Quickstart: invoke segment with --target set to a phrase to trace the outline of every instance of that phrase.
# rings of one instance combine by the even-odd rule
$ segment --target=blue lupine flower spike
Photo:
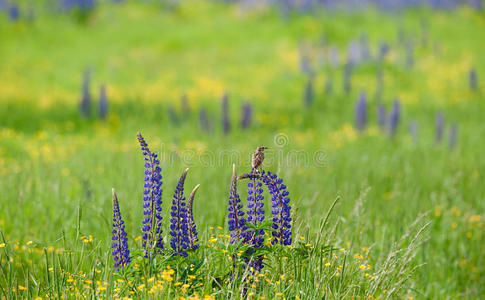
[[[198,239],[198,235],[196,225],[194,221],[193,214],[193,203],[195,195],[197,191],[201,184],[197,184],[194,188],[188,198],[187,203],[187,207],[188,213],[187,220],[188,232],[189,248],[192,249],[196,250],[195,249],[199,248]]]
[[[228,216],[228,224],[231,237],[231,244],[238,244],[243,238],[242,234],[246,229],[245,223],[246,221],[244,217],[245,213],[243,210],[243,206],[241,203],[240,197],[237,191],[237,177],[236,168],[233,164],[233,172],[232,177],[229,197]]]
[[[271,194],[272,206],[272,210],[271,212],[273,216],[272,220],[273,222],[272,227],[275,231],[272,232],[273,237],[272,244],[291,245],[292,241],[291,234],[291,207],[289,204],[290,200],[286,185],[284,184],[282,179],[275,174],[268,172],[261,171],[262,179]]]
[[[181,256],[185,257],[189,254],[185,251],[188,247],[189,241],[188,232],[186,199],[183,194],[184,192],[184,185],[188,170],[188,167],[182,174],[177,185],[173,198],[171,209],[171,217],[170,234],[172,237],[170,241],[170,244],[174,252],[174,256]]]
[[[128,240],[127,235],[125,231],[125,226],[121,216],[118,199],[114,189],[112,189],[113,208],[112,241],[112,254],[114,257],[114,265],[118,270],[126,266],[131,261],[130,256],[130,252],[128,246]]]
[[[253,225],[258,225],[262,223],[265,218],[264,214],[265,212],[263,208],[264,206],[264,197],[262,194],[263,190],[262,187],[262,183],[258,179],[259,177],[254,168],[249,175],[250,180],[247,185],[248,186],[247,221]],[[264,242],[264,230],[252,230],[247,232],[245,241],[257,247],[261,247]]]
[[[162,225],[162,218],[161,209],[162,201],[162,180],[160,164],[157,154],[151,152],[146,142],[139,131],[137,135],[145,161],[145,171],[143,197],[143,212],[144,218],[142,222],[142,237],[143,241],[142,245],[145,250],[145,257],[150,258],[159,253],[160,253],[163,248]]]

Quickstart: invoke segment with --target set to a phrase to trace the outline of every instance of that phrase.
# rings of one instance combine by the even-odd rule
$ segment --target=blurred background
[[[259,144],[269,147],[264,168],[278,173],[287,183],[297,215],[295,223],[311,234],[318,230],[318,223],[336,197],[341,198],[333,216],[343,224],[337,239],[342,246],[373,247],[377,257],[423,212],[432,225],[425,233],[427,241],[416,256],[416,265],[424,264],[414,276],[413,288],[430,298],[480,297],[485,291],[483,215],[485,211],[484,159],[485,19],[482,0],[270,0],[266,1],[62,0],[26,1],[0,0],[0,229],[8,240],[57,246],[62,231],[73,231],[82,207],[82,232],[109,243],[111,212],[111,188],[116,187],[131,238],[138,235],[142,201],[143,161],[136,139],[137,130],[142,132],[152,150],[160,154],[164,184],[164,208],[166,212],[180,172],[189,167],[188,188],[201,183],[196,206],[196,222],[202,231],[209,226],[226,226],[226,207],[233,162],[241,173],[249,171],[251,155]],[[364,208],[358,215],[353,214],[357,205]]]

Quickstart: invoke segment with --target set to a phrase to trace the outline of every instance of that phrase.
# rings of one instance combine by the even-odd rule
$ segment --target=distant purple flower
[[[91,104],[90,83],[90,73],[88,69],[86,69],[84,73],[82,88],[82,92],[81,103],[80,107],[81,113],[84,117],[89,117],[91,113]]]
[[[116,193],[113,188],[112,192],[113,204],[112,243],[112,254],[114,258],[114,267],[118,269],[118,270],[124,267],[131,262],[130,256],[130,252],[128,246],[128,240],[127,235],[125,231],[125,227],[124,222],[122,218]]]
[[[328,60],[331,67],[336,68],[339,64],[339,55],[338,48],[334,47],[336,46],[330,46],[329,49]]]
[[[225,92],[222,98],[222,122],[223,132],[224,134],[228,134],[230,130],[229,110],[228,98],[228,94],[226,93]]]
[[[194,250],[199,248],[198,238],[198,234],[196,226],[193,215],[193,202],[195,197],[195,193],[196,193],[200,185],[197,185],[192,191],[188,198],[187,205],[187,223],[188,231],[187,229],[188,235],[188,246],[189,248]]]
[[[291,209],[290,203],[289,193],[286,189],[286,185],[283,184],[283,180],[270,172],[269,171],[266,175],[264,171],[261,171],[262,180],[267,187],[271,195],[272,205],[272,210],[271,212],[273,216],[272,220],[273,222],[272,227],[275,231],[272,232],[273,237],[272,244],[291,245],[292,241],[291,234],[291,221],[292,221],[290,213]]]
[[[418,123],[415,121],[413,121],[409,123],[409,131],[412,139],[415,144],[418,140]]]
[[[180,99],[181,104],[181,108],[184,115],[186,118],[190,113],[190,106],[188,96],[184,94]]]
[[[311,66],[310,60],[309,60],[308,56],[302,53],[300,53],[300,68],[301,72],[308,75],[312,75],[313,73]]]
[[[399,122],[400,116],[400,103],[398,99],[396,99],[393,104],[392,112],[391,113],[389,119],[389,133],[391,138],[395,136]]]
[[[150,258],[159,253],[160,253],[163,248],[161,204],[162,206],[162,182],[161,169],[159,165],[159,161],[156,154],[151,152],[140,132],[138,132],[137,136],[145,161],[145,172],[143,196],[143,212],[144,218],[142,222],[142,237],[143,241],[142,245],[145,250],[145,257]]]
[[[474,91],[478,90],[478,84],[477,73],[475,69],[471,69],[469,72],[469,85],[471,90]]]
[[[209,119],[208,118],[207,113],[205,108],[201,108],[199,112],[199,125],[201,130],[204,131],[208,132],[211,130],[210,125]]]
[[[360,47],[359,47],[361,52],[360,55],[360,56],[363,60],[367,60],[370,59],[370,51],[369,46],[368,35],[365,33],[361,35],[359,42]]]
[[[16,21],[19,19],[20,15],[20,10],[18,4],[14,3],[11,3],[8,8],[8,14],[10,21]]]
[[[235,167],[233,164],[233,173],[231,183],[229,196],[228,217],[228,223],[229,229],[231,236],[231,244],[238,244],[243,238],[243,234],[247,228],[245,224],[246,221],[244,217],[243,205],[241,203],[240,197],[237,191],[237,176]]]
[[[387,117],[385,106],[383,104],[379,104],[378,106],[378,110],[377,114],[378,118],[378,124],[381,129],[385,128],[386,127],[386,123]]]
[[[100,89],[99,104],[99,118],[101,119],[105,119],[108,111],[108,104],[106,92],[106,89],[104,85],[102,85]]]
[[[304,96],[304,103],[305,107],[311,107],[311,106],[313,102],[314,96],[313,83],[311,78],[309,78],[305,87]]]
[[[389,46],[386,42],[381,42],[379,46],[379,56],[378,54],[379,61],[383,61],[385,58],[390,49]]]
[[[365,129],[367,121],[367,104],[366,95],[363,91],[360,95],[359,99],[356,104],[355,111],[356,128],[360,131],[362,131]]]
[[[254,225],[258,225],[262,223],[265,219],[264,212],[264,196],[262,195],[263,191],[261,182],[257,180],[258,175],[251,173],[249,179],[251,180],[248,182],[247,213],[247,217],[246,222]],[[246,237],[246,241],[255,246],[258,247],[262,246],[264,239],[264,230],[252,230],[248,231]]]
[[[349,62],[355,65],[359,64],[361,62],[361,58],[360,54],[361,54],[359,43],[355,41],[351,41],[348,46],[347,54],[348,62]]]
[[[184,195],[184,185],[188,169],[186,169],[182,174],[177,185],[173,198],[171,209],[171,218],[170,233],[171,237],[170,244],[174,252],[174,256],[181,256],[185,257],[188,255],[186,251],[189,246],[188,227],[187,214],[186,199]]]
[[[169,119],[172,124],[173,125],[178,126],[180,123],[179,117],[173,106],[170,105],[167,109],[167,114],[168,112]]]
[[[457,124],[453,124],[450,126],[449,141],[449,145],[450,149],[454,149],[456,145],[457,137],[458,133],[458,129]]]
[[[345,64],[344,68],[343,81],[343,89],[347,94],[350,93],[351,89],[351,78],[352,74],[353,64],[351,61],[349,61]]]
[[[249,102],[245,102],[242,106],[242,110],[241,127],[242,129],[246,129],[250,127],[252,120],[253,110],[252,106]]]
[[[440,112],[436,114],[435,123],[435,141],[438,145],[441,142],[443,134],[444,128],[444,117],[442,113]]]

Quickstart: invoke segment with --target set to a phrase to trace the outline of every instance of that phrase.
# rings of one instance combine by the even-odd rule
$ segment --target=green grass
[[[168,12],[153,4],[129,4],[100,7],[86,24],[79,24],[68,16],[40,14],[34,23],[10,23],[0,18],[0,266],[0,294],[2,298],[57,297],[150,297],[149,290],[155,284],[162,298],[212,295],[217,298],[240,297],[244,287],[256,297],[299,299],[368,297],[383,298],[479,299],[485,292],[485,268],[483,220],[485,211],[483,140],[485,129],[483,124],[485,52],[482,36],[485,20],[482,14],[462,8],[452,13],[415,10],[388,15],[373,11],[354,14],[317,12],[312,16],[295,15],[283,22],[273,10],[245,13],[232,6],[193,1]],[[264,168],[278,173],[288,186],[294,210],[293,248],[271,248],[261,277],[230,281],[226,213],[233,162],[242,174],[250,169],[250,156],[258,145],[270,146]],[[180,172],[190,166],[185,190],[201,183],[194,209],[202,247],[187,260],[176,260],[164,254],[155,263],[136,259],[134,269],[121,273],[114,272],[110,253],[111,187],[117,190],[132,252],[138,249],[142,215],[143,160],[135,137],[140,129],[152,149],[162,155],[165,230],[168,234],[169,206]],[[376,128],[375,63],[366,63],[355,68],[352,92],[348,95],[342,91],[342,65],[335,71],[334,93],[327,97],[323,92],[329,69],[318,70],[315,80],[315,102],[310,110],[302,107],[302,95],[306,79],[298,70],[298,46],[304,40],[316,50],[322,34],[342,50],[363,32],[367,32],[374,53],[380,40],[388,40],[392,50],[384,65],[383,101],[389,108],[395,96],[402,100],[402,117],[395,140]],[[92,68],[92,91],[96,99],[99,85],[107,83],[110,111],[106,122],[79,117],[78,106],[83,70]],[[434,118],[437,111],[444,112],[446,125],[459,124],[458,146],[451,151],[447,146],[447,134],[442,144],[434,144]],[[361,135],[352,129],[355,102],[362,89],[369,93],[369,128]],[[417,42],[414,68],[407,69],[396,35],[400,27]],[[224,91],[230,92],[231,135],[223,136],[220,124],[220,97]],[[255,122],[247,132],[239,128],[240,105],[247,98],[255,105]],[[171,123],[166,109],[172,105],[181,115],[180,95],[188,94],[191,110],[178,127]],[[198,108],[207,108],[214,130],[211,134],[198,129]],[[475,66],[482,92],[471,92],[468,87],[468,69]],[[413,144],[406,127],[412,119],[419,123],[419,141]],[[425,18],[429,25],[429,43],[420,45],[420,23]],[[242,199],[246,199],[245,184],[239,184]],[[284,137],[284,145],[275,143],[275,137]],[[295,161],[295,152],[305,156]],[[236,276],[248,277],[248,270]]]

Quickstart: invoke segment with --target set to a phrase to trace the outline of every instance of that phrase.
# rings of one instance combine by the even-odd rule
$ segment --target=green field
[[[163,298],[199,297],[265,299],[475,299],[485,298],[485,236],[483,224],[485,216],[484,102],[485,72],[485,14],[463,7],[449,13],[422,9],[387,14],[373,10],[352,13],[316,11],[310,15],[296,14],[282,20],[277,10],[261,8],[247,11],[236,5],[188,1],[173,9],[162,9],[161,5],[133,3],[101,5],[84,24],[65,14],[40,13],[33,22],[10,22],[0,15],[0,294],[2,299],[29,298]],[[290,191],[293,219],[293,247],[270,247],[261,275],[245,272],[246,279],[231,280],[227,273],[232,264],[228,237],[227,208],[233,163],[240,174],[250,172],[252,152],[261,144],[269,147],[263,169],[279,173]],[[111,252],[112,187],[117,191],[133,257],[140,251],[144,163],[135,134],[140,130],[153,151],[160,154],[163,179],[164,234],[168,237],[171,199],[182,170],[190,166],[185,190],[187,195],[195,184],[201,185],[194,203],[195,221],[199,231],[201,247],[186,259],[171,258],[167,239],[167,252],[155,261],[136,258],[131,269],[116,273]],[[374,57],[380,41],[387,41],[391,50],[384,61],[382,101],[389,110],[395,97],[401,100],[401,117],[394,139],[377,126],[376,63],[370,60],[354,67],[351,93],[344,93],[342,77],[348,43],[366,32]],[[313,106],[304,108],[303,99],[307,76],[299,70],[301,44],[308,47],[315,67],[319,52],[331,45],[340,49],[339,67],[316,66]],[[99,86],[106,86],[110,110],[106,119],[87,118],[79,114],[83,72],[88,68],[91,72],[91,94],[97,102]],[[354,128],[354,105],[363,90],[368,94],[368,127],[361,133]],[[241,104],[247,100],[254,105],[254,119],[250,129],[240,129]],[[230,134],[223,134],[221,123],[221,96],[228,92],[231,127]],[[399,40],[399,31],[414,42],[414,64],[410,69],[405,62],[405,51]],[[435,143],[435,116],[440,111],[444,114],[445,130],[441,143]],[[199,110],[205,107],[213,130],[206,132],[199,128]],[[453,123],[458,125],[458,136],[455,148],[448,147],[449,126]],[[471,91],[467,72],[477,69],[479,90]],[[407,127],[412,120],[418,123],[418,139],[413,140]],[[334,92],[325,95],[323,86],[332,73]],[[241,199],[246,203],[246,183],[238,184]],[[265,192],[266,214],[270,220],[270,197]],[[182,108],[180,97],[188,95],[188,109]],[[427,27],[426,41],[422,42],[424,22]],[[174,110],[178,120],[171,120],[169,110]]]

